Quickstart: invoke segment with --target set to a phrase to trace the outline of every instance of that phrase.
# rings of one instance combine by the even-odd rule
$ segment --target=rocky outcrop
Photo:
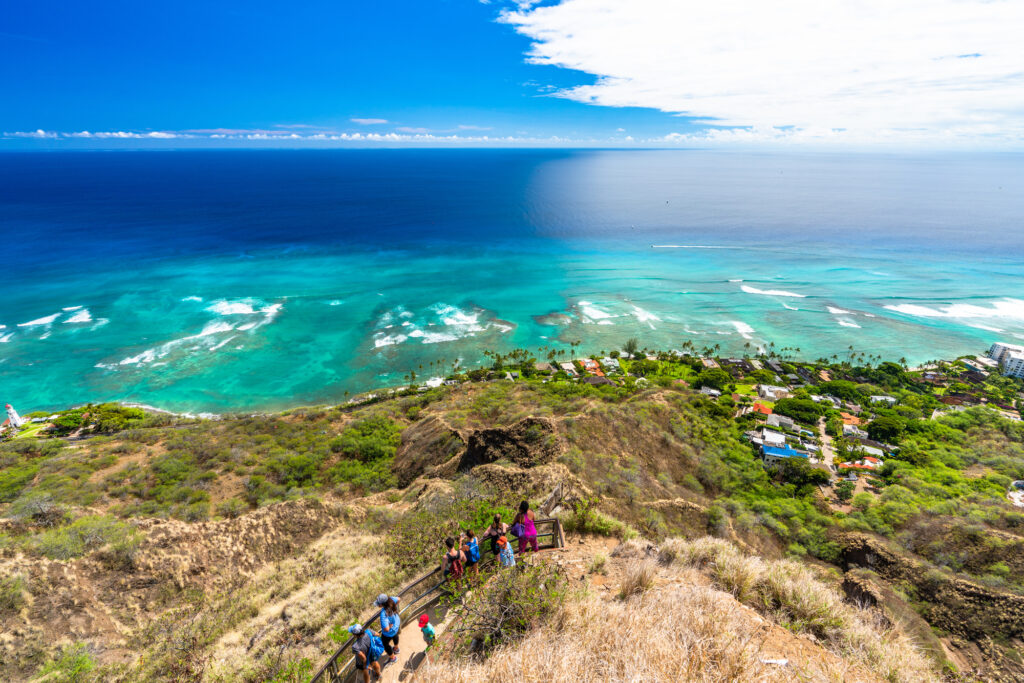
[[[890,619],[893,605],[901,603],[887,587],[869,587],[860,569],[867,569],[908,595],[923,619],[931,626],[952,635],[951,642],[982,676],[985,681],[1024,681],[1024,664],[1020,660],[1019,654],[1024,636],[1024,596],[992,589],[976,583],[943,573],[937,569],[907,556],[875,537],[865,534],[847,534],[840,539],[842,550],[841,561],[848,574],[843,586],[847,593],[887,606]]]
[[[418,477],[427,474],[434,476],[442,476],[455,473],[454,467],[459,463],[457,459],[452,463],[451,472],[445,472],[445,465],[465,449],[466,444],[462,436],[437,416],[429,416],[415,423],[402,433],[402,440],[394,460],[393,470],[401,487],[407,486]]]
[[[533,467],[550,463],[557,457],[562,447],[555,429],[554,421],[546,418],[529,417],[510,426],[485,429],[474,431],[470,436],[458,467],[458,471],[466,471],[480,465],[505,459],[521,467]]]

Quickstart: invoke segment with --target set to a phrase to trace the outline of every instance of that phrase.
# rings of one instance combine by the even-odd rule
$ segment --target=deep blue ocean
[[[227,412],[339,401],[348,393],[401,383],[411,369],[425,380],[457,361],[477,365],[484,349],[562,347],[579,338],[584,352],[610,350],[634,335],[648,348],[678,349],[686,340],[736,354],[768,345],[799,347],[808,359],[856,351],[915,362],[984,350],[993,340],[1024,340],[1024,157],[1017,155],[754,154],[722,151],[309,150],[294,151],[37,152],[0,154],[0,398],[26,412],[106,399],[137,402],[178,411]]]

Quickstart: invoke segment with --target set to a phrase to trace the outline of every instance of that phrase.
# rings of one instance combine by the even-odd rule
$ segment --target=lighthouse
[[[8,422],[12,431],[20,428],[24,424],[24,420],[20,417],[15,409],[10,404],[6,404],[7,415],[8,417]]]

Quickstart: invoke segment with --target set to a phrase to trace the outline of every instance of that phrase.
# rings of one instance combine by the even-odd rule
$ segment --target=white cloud
[[[386,124],[390,122],[386,119],[378,118],[351,118],[350,120],[355,123],[361,125],[375,125]]]
[[[46,131],[38,128],[36,131],[14,132],[7,132],[3,133],[4,137],[23,138],[37,138],[41,139],[50,138],[56,138],[58,133]]]
[[[746,133],[708,132],[702,139],[745,137],[749,140],[1024,140],[1024,3],[1014,0],[796,0],[782,3],[674,0],[563,0],[558,4],[505,11],[500,18],[534,41],[528,60],[596,75],[596,83],[559,91],[557,95],[590,104],[618,107],[638,106],[691,116],[708,125],[749,128]]]
[[[421,127],[413,127],[403,126],[396,129],[399,133],[414,134],[425,134],[430,132],[429,129]]]

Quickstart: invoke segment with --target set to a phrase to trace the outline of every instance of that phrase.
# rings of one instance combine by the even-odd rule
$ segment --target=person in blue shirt
[[[381,626],[381,638],[385,651],[389,657],[389,662],[393,662],[397,659],[400,625],[400,618],[397,605],[393,599],[389,597],[382,609],[379,619]]]
[[[478,542],[473,531],[467,528],[462,535],[462,544],[461,549],[465,556],[465,568],[472,571],[474,577],[477,578],[479,574],[480,551]]]
[[[498,558],[503,568],[515,567],[516,563],[511,545],[509,544],[506,536],[501,536],[497,539],[496,543],[499,550]]]

